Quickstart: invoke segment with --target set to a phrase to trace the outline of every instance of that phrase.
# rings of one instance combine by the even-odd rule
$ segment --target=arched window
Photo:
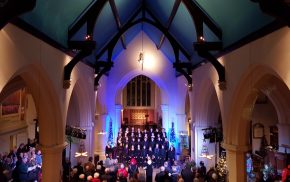
[[[149,78],[143,75],[139,75],[131,80],[126,86],[126,102],[127,106],[147,107],[149,107],[151,106],[152,86],[153,81]]]

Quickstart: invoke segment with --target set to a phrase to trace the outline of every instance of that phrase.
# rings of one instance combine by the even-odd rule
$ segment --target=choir
[[[136,130],[132,126],[130,130],[128,127],[124,129],[122,128],[119,129],[116,145],[112,144],[113,143],[108,143],[105,150],[106,157],[113,159],[118,159],[118,162],[128,164],[132,158],[136,159],[138,166],[146,166],[148,159],[152,160],[153,166],[156,168],[158,168],[164,164],[164,162],[168,160],[172,165],[175,159],[175,149],[173,145],[170,145],[164,128],[162,130],[150,128],[148,132],[145,128],[142,132],[140,128]]]

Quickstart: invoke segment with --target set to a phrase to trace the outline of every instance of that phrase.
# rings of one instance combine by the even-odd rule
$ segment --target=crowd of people
[[[154,166],[152,160],[149,158],[146,163],[147,164],[138,165],[136,158],[131,158],[129,164],[119,163],[117,159],[106,158],[104,161],[98,161],[95,166],[93,162],[93,158],[91,156],[88,161],[83,164],[80,162],[69,171],[62,181],[79,182],[146,182],[150,182],[154,181],[159,182],[204,182],[204,181],[211,182],[217,182],[217,172],[212,168],[207,171],[207,170],[202,160],[197,167],[195,161],[189,161],[182,162],[175,160],[172,166],[167,160],[159,168],[154,170]]]
[[[217,181],[217,172],[212,168],[207,171],[205,165],[201,160],[198,167],[195,162],[190,160],[189,158],[185,161],[176,160],[175,147],[169,144],[165,130],[156,128],[156,129],[151,128],[148,130],[141,131],[141,129],[132,127],[119,130],[116,144],[112,143],[108,143],[105,150],[106,159],[99,161],[94,164],[92,156],[84,165],[80,162],[74,167],[70,168],[70,163],[68,159],[63,163],[64,178],[63,181],[77,182],[81,181],[94,182],[119,182],[136,181],[141,182],[143,181],[150,182],[154,181],[159,182],[179,182],[186,181],[184,182],[201,181]]]
[[[41,177],[42,157],[41,150],[37,148],[37,143],[35,142],[32,143],[29,139],[27,144],[21,143],[18,148],[14,147],[9,153],[0,154],[0,181],[3,182],[13,181],[18,182],[18,181],[23,182],[30,182],[41,181]]]

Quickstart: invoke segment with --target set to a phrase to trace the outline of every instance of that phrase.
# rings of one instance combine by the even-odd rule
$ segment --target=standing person
[[[159,146],[160,145],[156,144],[153,154],[152,158],[153,160],[154,166],[155,168],[159,168],[161,166],[160,159],[160,155],[159,157],[160,151],[159,150]]]
[[[69,181],[71,169],[71,163],[69,159],[70,158],[65,158],[67,159],[63,160],[63,165],[62,163],[63,167],[63,182],[69,182],[70,180]]]
[[[192,182],[195,177],[191,169],[191,166],[188,162],[185,166],[185,168],[181,171],[181,175],[184,181],[185,182]]]
[[[122,142],[118,147],[117,145],[117,150],[116,155],[118,156],[116,156],[119,162],[123,163],[124,162],[125,162],[123,157],[124,153],[123,152],[124,148]]]
[[[137,161],[137,163],[140,167],[142,164],[142,154],[141,156],[142,152],[140,146],[141,145],[137,145],[137,151],[136,149],[135,154]]]
[[[175,149],[173,145],[171,145],[168,151],[168,160],[170,163],[170,165],[173,165],[175,158]]]
[[[147,158],[151,158],[152,160],[153,155],[153,151],[151,146],[149,146],[147,153]]]
[[[123,149],[123,162],[127,164],[129,164],[129,148],[127,143]]]
[[[112,149],[110,143],[108,142],[105,149],[105,157],[108,158],[112,152]]]
[[[198,173],[201,180],[204,181],[206,176],[206,168],[203,161],[200,161],[200,167],[198,169]]]
[[[288,168],[284,168],[282,172],[282,182],[290,182],[290,164],[286,167]]]
[[[163,166],[160,167],[160,172],[156,174],[155,179],[156,182],[171,182],[172,180],[172,179],[169,175],[165,170],[165,167]]]
[[[142,150],[141,151],[142,167],[143,165],[143,168],[146,164],[147,160],[147,149],[145,145],[144,145]]]
[[[251,156],[252,155],[248,152],[246,155],[246,166],[247,180],[248,182],[251,181],[252,176],[253,172],[253,162]]]
[[[94,174],[95,166],[93,163],[93,157],[89,157],[88,162],[84,164],[84,173],[86,174],[93,175]]]
[[[178,165],[178,161],[174,161],[174,165],[171,166],[172,170],[172,174],[171,177],[172,175],[172,180],[173,182],[177,182],[180,174],[181,172],[181,168],[179,164]]]
[[[160,159],[160,163],[161,165],[164,164],[166,157],[166,151],[164,145],[161,145],[160,154],[159,155]]]
[[[139,172],[136,159],[134,158],[132,158],[130,162],[130,164],[128,168],[129,178],[129,179],[133,178],[137,178],[138,180],[138,174]]]
[[[36,169],[36,165],[34,166],[28,167],[27,162],[28,160],[25,156],[24,158],[23,156],[22,161],[19,165],[18,167],[17,165],[17,169],[19,180],[21,182],[25,182],[33,180],[33,181],[38,179],[37,178],[36,176],[29,176],[28,174],[29,172],[34,170]]]
[[[152,160],[150,159],[149,159],[146,164],[144,168],[146,171],[146,182],[152,182],[153,170],[152,164]]]
[[[135,158],[136,157],[136,153],[134,145],[132,145],[130,151],[129,149],[129,154],[128,154],[130,159]]]
[[[126,169],[125,168],[124,164],[121,164],[120,167],[120,169],[118,169],[117,174],[119,181],[126,182],[127,182],[128,173]]]

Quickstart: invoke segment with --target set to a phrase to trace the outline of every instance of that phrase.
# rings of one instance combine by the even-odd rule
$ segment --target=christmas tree
[[[226,182],[228,172],[227,167],[226,159],[225,156],[222,156],[218,162],[217,165],[216,170],[218,174],[218,181],[221,182]]]
[[[175,143],[176,141],[176,139],[174,127],[174,122],[172,122],[172,125],[170,135],[170,141],[171,143]]]
[[[107,142],[112,144],[113,142],[113,132],[112,125],[112,121],[110,121],[109,128],[108,140],[109,141]]]

